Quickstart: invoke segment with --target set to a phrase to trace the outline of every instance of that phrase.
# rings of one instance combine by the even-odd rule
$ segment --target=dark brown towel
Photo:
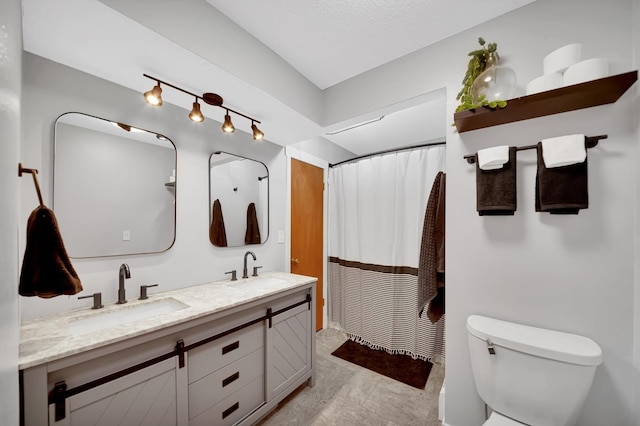
[[[476,153],[476,178],[477,210],[480,216],[491,215],[513,215],[517,207],[516,184],[516,147],[509,147],[509,160],[502,168],[493,170],[484,170],[480,169],[478,159]]]
[[[445,257],[445,200],[446,176],[443,172],[439,172],[434,180],[429,197],[424,219],[418,271],[418,304],[419,316],[421,317],[425,307],[428,303],[427,315],[432,323],[437,322],[444,313]]]
[[[551,168],[546,168],[542,155],[542,142],[537,143],[537,167],[535,201],[535,208],[536,212],[548,212],[552,214],[578,214],[580,209],[587,209],[589,204],[588,199],[588,180],[587,159],[582,163],[575,164],[561,167]]]
[[[252,244],[261,244],[261,238],[258,223],[255,204],[254,203],[250,203],[247,210],[247,226],[245,236],[245,244],[249,245]]]
[[[19,294],[23,296],[38,296],[42,298],[50,298],[61,295],[75,295],[83,290],[81,282],[68,257],[57,223],[54,212],[45,206],[39,206],[30,214],[27,224],[27,238],[19,285]]]
[[[225,226],[220,202],[219,199],[216,199],[213,204],[212,209],[212,221],[210,226],[209,235],[210,241],[214,246],[221,247],[227,247],[227,242]]]

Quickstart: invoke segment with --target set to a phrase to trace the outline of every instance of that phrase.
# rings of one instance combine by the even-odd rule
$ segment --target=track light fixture
[[[143,76],[155,81],[156,85],[150,90],[144,93],[144,97],[146,102],[154,106],[162,106],[162,96],[161,98],[162,89],[159,85],[163,84],[177,90],[195,97],[189,117],[192,121],[199,122],[204,121],[204,117],[200,109],[200,105],[198,101],[201,100],[206,104],[222,108],[226,110],[222,130],[227,133],[233,133],[235,128],[231,120],[230,112],[245,118],[251,121],[251,128],[253,135],[253,139],[258,141],[264,139],[264,133],[258,129],[255,123],[261,124],[261,122],[251,117],[234,110],[223,105],[223,98],[217,94],[213,93],[205,93],[201,96],[195,94],[144,73]]]

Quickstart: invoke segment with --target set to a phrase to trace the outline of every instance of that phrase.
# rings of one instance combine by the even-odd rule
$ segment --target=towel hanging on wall
[[[427,204],[424,220],[418,268],[418,316],[422,317],[424,309],[428,303],[427,315],[432,323],[436,323],[444,314],[445,261],[445,203],[446,175],[442,172],[438,172],[431,189]]]
[[[539,142],[537,148],[537,167],[535,197],[535,211],[540,212],[547,212],[553,214],[578,214],[580,209],[587,209],[589,205],[588,194],[588,181],[587,158],[581,163],[560,167],[548,168],[544,163],[542,143]]]
[[[37,296],[44,298],[50,298],[61,295],[75,295],[83,290],[80,280],[68,257],[59,229],[58,224],[53,211],[44,205],[36,175],[38,170],[22,168],[20,163],[19,168],[19,177],[25,172],[32,174],[40,205],[32,211],[27,222],[27,235],[25,251],[21,270],[19,286],[19,294],[28,297]]]
[[[476,161],[476,182],[477,210],[480,216],[497,215],[514,215],[517,207],[516,184],[516,147],[509,147],[509,159],[500,169],[488,170],[482,170],[478,161]]]

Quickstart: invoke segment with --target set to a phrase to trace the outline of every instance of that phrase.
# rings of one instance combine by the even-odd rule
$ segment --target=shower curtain
[[[332,168],[329,173],[329,319],[341,327],[353,340],[390,353],[405,354],[418,359],[438,361],[444,357],[444,316],[434,325],[425,315],[418,317],[418,290],[417,273],[423,224],[428,197],[436,174],[444,169],[446,148],[442,145],[372,157]]]

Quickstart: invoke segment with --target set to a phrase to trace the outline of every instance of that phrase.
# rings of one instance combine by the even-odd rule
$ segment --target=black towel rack
[[[37,169],[30,168],[26,168],[22,166],[22,163],[19,163],[18,174],[19,178],[20,176],[21,178],[23,173],[30,173],[32,176],[35,187],[37,194],[39,200],[40,206],[44,206],[43,200],[40,188],[37,177],[38,171]]]
[[[586,148],[591,148],[596,147],[600,139],[607,139],[609,135],[596,135],[598,136],[585,137],[585,144]],[[529,145],[520,147],[516,147],[516,151],[521,151],[525,150],[536,149],[537,143],[533,145]],[[463,157],[466,159],[469,164],[474,164],[476,161],[476,154],[471,155],[467,155]]]

